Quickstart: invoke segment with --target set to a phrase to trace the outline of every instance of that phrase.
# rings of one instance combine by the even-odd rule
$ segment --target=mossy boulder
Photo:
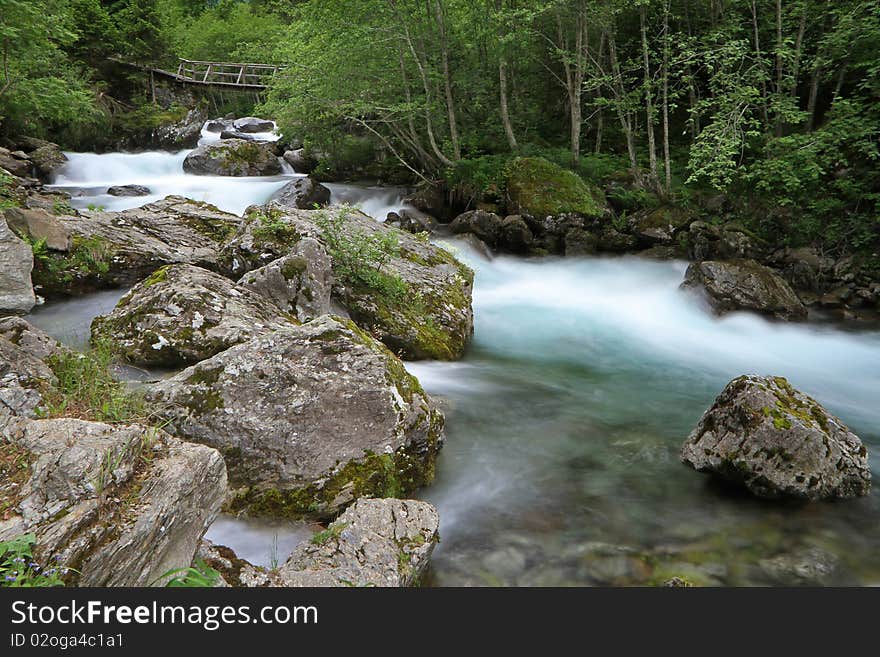
[[[681,231],[687,229],[688,225],[694,221],[696,217],[688,211],[677,207],[665,206],[652,209],[638,211],[629,218],[628,224],[629,232],[635,236],[641,245],[649,247],[660,244],[665,245],[671,244],[675,236]]]
[[[701,472],[707,472],[743,486],[756,496],[767,498],[791,498],[811,500],[864,496],[870,492],[871,476],[866,448],[841,420],[827,412],[816,400],[795,389],[782,377],[747,375],[733,380],[727,385],[701,419],[682,447],[681,458],[684,463]]]
[[[224,273],[219,256],[221,247],[237,230],[242,220],[238,216],[223,212],[211,205],[177,196],[170,196],[157,202],[121,212],[85,212],[81,214],[59,217],[58,222],[70,235],[70,247],[66,252],[49,251],[36,260],[32,278],[38,293],[48,298],[76,295],[100,289],[129,286],[147,277],[164,264],[187,263]]]
[[[688,267],[682,289],[701,291],[714,311],[720,314],[741,310],[752,311],[780,320],[794,320],[805,319],[807,315],[806,307],[786,281],[773,270],[752,260],[731,260],[727,261],[704,261],[692,264]]]
[[[540,157],[515,158],[506,167],[506,184],[508,207],[510,211],[535,217],[543,217],[572,213],[591,218],[599,218],[605,213],[606,205],[604,194],[599,188],[587,182],[575,173]]]
[[[223,452],[236,493],[231,505],[234,510],[290,515],[332,516],[356,498],[366,496],[401,497],[433,480],[435,458],[443,439],[444,418],[400,361],[385,347],[349,321],[325,316],[308,323],[269,333],[229,349],[147,389],[147,399],[155,402],[176,435],[214,447]]]
[[[473,331],[472,290],[474,272],[447,251],[425,239],[376,221],[356,209],[339,206],[313,211],[291,209],[271,204],[247,210],[245,223],[224,250],[222,258],[225,267],[240,275],[294,252],[302,239],[311,238],[321,243],[330,256],[335,280],[331,300],[347,313],[356,324],[369,331],[396,353],[406,358],[452,360],[461,357]]]
[[[264,296],[236,286],[233,281],[218,274],[191,265],[177,264],[160,268],[125,295],[110,314],[97,317],[92,321],[91,334],[93,343],[105,343],[128,362],[140,365],[174,367],[191,364],[210,357],[234,345],[248,340],[255,336],[288,326],[291,318]]]
[[[267,176],[280,174],[282,170],[281,163],[275,153],[275,143],[235,139],[228,139],[221,142],[199,146],[186,156],[183,163],[183,168],[186,173],[201,175],[234,176]]]

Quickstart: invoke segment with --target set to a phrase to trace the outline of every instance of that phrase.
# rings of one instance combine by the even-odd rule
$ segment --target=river
[[[801,505],[763,503],[716,484],[678,463],[678,448],[727,380],[744,373],[783,375],[839,415],[868,445],[875,481],[880,470],[880,332],[825,325],[772,323],[744,313],[716,319],[678,289],[686,264],[633,258],[482,259],[457,242],[445,243],[477,270],[474,294],[475,338],[465,358],[457,363],[417,362],[406,365],[441,402],[447,418],[447,442],[439,458],[436,483],[417,494],[439,507],[442,539],[435,552],[429,585],[616,585],[657,583],[676,574],[704,584],[880,584],[880,493],[844,502]],[[180,167],[187,151],[97,155],[72,152],[55,185],[72,193],[74,207],[100,206],[116,211],[175,194],[209,202],[234,213],[265,200],[296,173],[267,178],[227,178],[185,175]],[[314,528],[304,524],[221,517],[207,536],[238,550],[241,556],[265,565],[281,561]],[[29,319],[71,345],[83,346],[92,316],[110,310],[123,290],[39,307]],[[404,189],[332,184],[333,200],[355,203],[376,219],[403,206]],[[151,197],[119,198],[106,195],[107,186],[132,183],[149,186]]]

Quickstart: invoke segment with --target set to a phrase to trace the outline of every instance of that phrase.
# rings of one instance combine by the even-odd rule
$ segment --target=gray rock
[[[331,190],[310,177],[305,177],[288,182],[269,198],[287,207],[309,210],[318,207],[326,207],[330,202]]]
[[[25,178],[31,175],[32,169],[32,164],[29,159],[17,155],[5,148],[0,147],[0,169],[3,169],[16,177]]]
[[[682,289],[703,291],[707,300],[714,310],[720,314],[733,311],[748,310],[783,320],[806,319],[807,309],[786,281],[773,270],[752,260],[732,260],[728,261],[704,261],[692,264],[688,267]]]
[[[700,221],[690,223],[688,235],[689,254],[690,258],[697,261],[706,260],[716,260],[760,258],[763,253],[763,249],[758,241],[747,233],[741,226],[735,223],[726,224],[721,226]]]
[[[69,251],[72,237],[70,231],[65,225],[62,219],[42,209],[8,208],[5,212],[6,222],[11,229],[20,235],[26,235],[35,240],[44,240],[47,248],[58,251]]]
[[[414,235],[422,232],[433,233],[437,230],[438,226],[436,219],[425,213],[418,210],[406,208],[402,208],[398,213],[389,213],[386,218],[386,222]]]
[[[564,256],[580,256],[594,254],[597,249],[598,239],[596,235],[582,228],[573,228],[565,234],[564,241]]]
[[[58,145],[47,141],[27,137],[25,146],[28,152],[28,156],[35,168],[39,176],[45,179],[51,178],[54,173],[68,161],[66,156]]]
[[[442,443],[443,417],[396,356],[350,322],[325,316],[308,323],[270,333],[229,349],[147,389],[147,398],[163,406],[161,412],[177,435],[221,449],[226,458],[231,480],[239,487],[231,507],[274,512],[329,516],[360,496],[405,494],[433,479],[433,462]]]
[[[254,117],[244,117],[235,120],[233,123],[233,127],[240,132],[249,133],[271,132],[274,128],[274,122]]]
[[[192,174],[226,176],[267,176],[281,174],[281,165],[274,151],[274,144],[267,142],[261,142],[236,139],[229,139],[220,142],[199,146],[187,155],[183,163],[184,171]]]
[[[782,377],[762,377],[749,375],[730,381],[681,448],[681,460],[700,472],[709,472],[741,485],[757,496],[769,498],[830,499],[868,495],[871,477],[865,446],[839,419],[831,415],[815,400],[796,390]]]
[[[297,547],[277,574],[280,585],[295,587],[361,586],[406,587],[418,582],[429,562],[430,556],[439,538],[439,517],[435,508],[425,501],[362,498],[349,508],[325,531]]]
[[[789,585],[826,586],[830,584],[839,564],[838,556],[816,547],[809,547],[799,549],[791,553],[781,554],[771,558],[759,560],[758,565],[762,572],[769,577],[772,583],[779,585]]]
[[[245,133],[232,129],[225,129],[220,134],[220,140],[239,139],[249,141],[262,141],[254,134]]]
[[[299,321],[305,322],[331,312],[331,296],[333,280],[332,267],[330,259],[321,243],[312,238],[304,238],[293,246],[290,255],[284,256],[260,268],[246,274],[239,280],[239,286],[270,299],[282,312],[295,315]]]
[[[303,237],[312,237],[323,243],[332,260],[336,282],[333,289],[333,298],[358,325],[374,334],[393,351],[414,359],[426,358],[448,360],[460,358],[473,330],[473,316],[471,303],[473,272],[447,251],[424,240],[375,220],[357,210],[343,207],[312,211],[288,209],[273,204],[259,208],[251,208],[246,214],[246,222],[236,237],[226,245],[223,266],[242,274],[288,254]],[[355,252],[365,240],[381,240],[398,245],[399,255],[388,257],[381,270],[384,277],[365,280],[350,275],[351,268],[359,265],[360,254]],[[339,256],[338,262],[334,257],[333,243]]]
[[[194,107],[187,112],[183,119],[159,126],[154,132],[154,143],[163,148],[192,148],[196,146],[201,135],[201,130],[207,116],[204,110],[200,107]]]
[[[629,219],[628,224],[629,232],[635,236],[640,244],[647,247],[657,245],[668,245],[672,243],[675,235],[682,230],[686,229],[693,220],[692,215],[678,208],[661,207],[650,210],[644,210],[634,213]]]
[[[225,130],[232,128],[233,122],[232,120],[224,119],[215,119],[205,123],[204,128],[207,132],[217,134],[221,133]]]
[[[185,263],[223,272],[219,256],[221,246],[236,230],[242,221],[240,217],[219,211],[215,206],[175,196],[170,196],[160,201],[122,212],[89,212],[79,216],[66,216],[59,219],[73,237],[72,255],[50,253],[51,265],[34,270],[34,281],[43,296],[54,297],[77,294],[109,287],[129,286],[153,273],[158,268],[166,264]]]
[[[58,382],[47,361],[49,357],[60,352],[63,348],[53,339],[21,318],[9,317],[0,320],[0,427],[11,417],[35,417],[39,409],[44,408],[43,393]]]
[[[308,155],[303,147],[297,149],[285,151],[282,158],[293,168],[295,172],[304,174],[311,173],[315,168],[317,164],[316,160]]]
[[[24,314],[30,311],[36,303],[31,277],[34,261],[32,247],[14,234],[5,221],[0,220],[0,316],[11,314]]]
[[[479,210],[475,210],[461,214],[453,220],[450,226],[452,233],[457,235],[467,233],[473,234],[492,248],[497,248],[502,241],[503,229],[503,219],[496,214]]]
[[[597,242],[597,249],[604,252],[621,253],[636,249],[638,241],[635,236],[621,232],[616,229],[608,226],[600,235]]]
[[[37,420],[14,419],[0,431],[3,440],[31,463],[29,476],[20,487],[3,491],[4,501],[14,513],[0,523],[0,541],[31,532],[37,536],[34,557],[39,563],[74,568],[64,576],[68,583],[84,586],[149,586],[169,570],[190,566],[202,535],[218,513],[226,492],[226,474],[221,456],[214,449],[182,442],[157,429],[137,425],[116,426],[73,419]]]
[[[503,219],[501,225],[501,235],[499,244],[504,250],[512,253],[523,254],[528,252],[534,241],[534,237],[531,231],[523,217],[519,215],[510,215]]]
[[[280,309],[263,296],[237,286],[228,278],[193,265],[177,264],[161,268],[126,294],[109,315],[96,317],[91,324],[92,342],[105,342],[129,362],[137,365],[175,367],[198,362],[258,335],[288,326],[290,322]]]
[[[110,195],[120,197],[133,197],[150,195],[151,191],[148,187],[135,184],[129,184],[125,185],[108,187],[107,193]]]

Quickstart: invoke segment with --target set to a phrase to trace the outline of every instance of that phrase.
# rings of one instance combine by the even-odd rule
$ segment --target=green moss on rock
[[[510,210],[538,217],[559,215],[565,213],[574,213],[589,217],[601,217],[604,211],[605,199],[603,192],[596,187],[588,183],[576,174],[540,157],[515,158],[508,165],[506,171],[506,186]]]

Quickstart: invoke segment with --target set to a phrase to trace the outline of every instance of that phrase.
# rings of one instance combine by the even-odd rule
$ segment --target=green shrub
[[[220,573],[206,564],[201,558],[197,558],[193,566],[186,568],[171,570],[160,576],[156,581],[157,582],[170,578],[165,585],[166,587],[181,588],[211,588],[216,586],[220,578]]]

